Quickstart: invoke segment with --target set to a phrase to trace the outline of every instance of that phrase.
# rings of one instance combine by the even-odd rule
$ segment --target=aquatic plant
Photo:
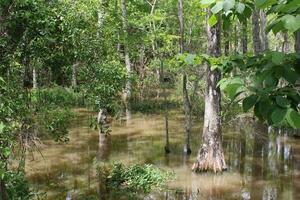
[[[132,193],[136,193],[140,192],[147,193],[151,192],[153,190],[160,188],[160,189],[165,187],[168,180],[171,180],[173,173],[166,171],[164,171],[150,164],[135,164],[127,167],[121,163],[114,163],[110,168],[110,170],[107,170],[107,167],[103,168],[102,167],[98,168],[98,174],[103,174],[102,171],[106,171],[106,179],[105,183],[107,188],[115,192],[128,193],[128,194]]]

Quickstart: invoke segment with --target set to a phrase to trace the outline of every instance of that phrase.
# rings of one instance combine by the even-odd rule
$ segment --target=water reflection
[[[172,170],[176,173],[177,179],[169,183],[168,190],[156,191],[139,199],[147,199],[184,200],[205,199],[224,200],[229,199],[258,200],[283,200],[300,199],[300,151],[300,144],[298,140],[287,135],[283,130],[280,134],[276,129],[269,133],[268,128],[260,124],[249,121],[240,122],[233,127],[224,127],[223,145],[229,170],[222,175],[204,174],[197,175],[192,173],[190,168],[196,157],[198,147],[200,142],[201,122],[194,122],[195,126],[192,132],[191,147],[193,151],[189,157],[182,153],[182,146],[184,142],[184,131],[181,126],[183,118],[179,113],[170,113],[169,124],[169,132],[171,153],[166,155],[164,151],[165,140],[165,129],[164,116],[156,115],[141,116],[133,115],[130,124],[122,124],[115,122],[112,127],[112,136],[99,135],[97,131],[89,129],[85,119],[89,118],[86,112],[81,111],[81,117],[71,131],[70,144],[57,144],[46,140],[47,148],[42,150],[45,160],[35,154],[35,161],[27,161],[26,170],[33,187],[48,192],[48,199],[65,199],[67,192],[72,191],[72,197],[79,197],[76,199],[89,199],[87,195],[95,195],[96,199],[107,199],[103,181],[95,171],[94,160],[104,163],[116,161],[127,164],[134,163],[151,163],[162,168]]]

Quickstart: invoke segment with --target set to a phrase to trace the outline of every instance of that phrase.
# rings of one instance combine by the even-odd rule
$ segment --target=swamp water
[[[164,132],[165,125],[163,115],[134,115],[129,124],[122,123],[117,121],[113,122],[111,137],[107,139],[99,138],[97,130],[89,129],[89,122],[90,114],[84,110],[78,110],[78,115],[70,131],[70,141],[65,144],[58,144],[49,140],[44,141],[44,145],[41,150],[42,155],[36,152],[28,155],[26,163],[26,174],[31,184],[32,188],[42,192],[47,192],[46,200],[65,200],[68,193],[74,199],[100,199],[99,184],[95,168],[96,161],[100,161],[105,163],[120,162],[127,164],[144,163],[153,164],[163,169],[174,171],[176,175],[176,179],[168,183],[168,189],[155,192],[140,198],[150,200],[194,200],[198,199],[225,200],[229,199],[276,200],[283,200],[300,199],[300,139],[278,134],[267,134],[267,130],[263,127],[243,122],[238,124],[242,127],[223,128],[223,144],[228,170],[221,175],[206,173],[198,175],[191,172],[191,166],[195,160],[200,142],[202,127],[202,122],[194,121],[192,135],[192,154],[188,157],[183,156],[182,151],[184,138],[183,117],[176,112],[171,112],[169,122],[170,147],[171,151],[170,155],[165,155],[164,150],[165,141]],[[110,198],[116,200],[120,198]]]

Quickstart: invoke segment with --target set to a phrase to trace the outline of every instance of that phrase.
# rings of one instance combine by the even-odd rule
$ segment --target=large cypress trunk
[[[209,65],[207,67],[206,91],[205,94],[205,105],[204,122],[202,140],[202,145],[199,150],[196,163],[193,165],[192,169],[197,172],[204,171],[222,172],[222,171],[227,169],[226,165],[222,146],[221,125],[221,118],[220,114],[221,108],[220,101],[221,103],[221,96],[220,89],[217,85],[221,77],[221,74],[219,70],[211,70]],[[220,40],[220,19],[214,27],[207,25],[208,47],[208,54],[211,56],[219,57],[221,53]],[[208,11],[208,17],[212,14]]]

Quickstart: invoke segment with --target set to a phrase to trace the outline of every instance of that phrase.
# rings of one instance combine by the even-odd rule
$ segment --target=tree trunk
[[[288,32],[284,32],[286,33],[283,33],[283,41],[282,48],[282,52],[287,53],[290,51],[289,41],[288,36]]]
[[[71,84],[72,88],[76,88],[77,86],[77,67],[79,66],[79,62],[77,62],[73,64],[72,67],[72,83]]]
[[[126,0],[121,0],[122,19],[123,29],[123,34],[125,35],[124,44],[124,56],[125,64],[127,72],[128,77],[125,88],[124,94],[126,106],[126,118],[129,119],[131,118],[131,112],[130,103],[129,101],[131,97],[132,85],[131,79],[132,75],[132,70],[130,58],[129,53],[127,37],[129,33],[128,32],[127,15],[126,4]]]
[[[255,10],[254,8],[252,16],[252,22],[253,42],[253,46],[254,54],[257,55],[262,51],[262,44],[260,34],[260,30],[259,17],[259,13],[256,8]]]
[[[162,79],[161,77],[160,83],[163,88],[163,92],[165,107],[164,119],[165,119],[165,151],[166,154],[170,153],[169,136],[169,130],[168,115],[168,104],[167,100],[166,85],[164,83],[164,64],[162,59],[161,58],[160,64]]]
[[[234,28],[234,53],[237,53],[238,49],[238,35],[237,30],[237,26],[235,23]]]
[[[191,106],[188,92],[187,87],[187,76],[186,72],[183,72],[183,98],[185,117],[185,143],[184,150],[183,148],[184,153],[189,154],[191,153],[190,145],[191,131]],[[180,35],[179,46],[180,52],[181,54],[184,53],[184,25],[183,6],[183,0],[178,0],[178,14],[180,31]]]
[[[246,54],[248,50],[248,43],[247,28],[247,21],[246,21],[242,23],[242,36],[241,38],[242,42],[241,40],[242,46],[242,50],[243,54]]]
[[[228,56],[229,54],[230,44],[228,30],[224,30],[224,36],[225,40],[224,51],[225,56]]]
[[[34,65],[33,68],[32,75],[33,89],[37,89],[38,88],[37,79],[37,73],[36,68]]]
[[[5,185],[3,181],[1,179],[0,181],[0,200],[8,200],[7,194],[5,189]]]
[[[221,94],[220,89],[217,85],[221,77],[221,74],[219,70],[211,70],[209,65],[207,67],[207,77],[206,81],[205,102],[204,124],[203,129],[202,141],[202,145],[199,150],[196,163],[192,167],[193,171],[197,172],[209,170],[215,172],[221,172],[227,169],[226,165],[222,146],[221,125]],[[210,56],[219,57],[221,53],[220,42],[220,30],[221,32],[220,23],[220,19],[218,19],[218,23],[212,27],[207,24],[208,46],[208,53]],[[211,14],[210,10],[208,13],[208,19]]]
[[[262,10],[260,10],[260,32],[262,47],[262,51],[268,50],[269,49],[269,45],[268,38],[266,30],[266,15],[264,11]]]
[[[295,31],[295,47],[294,45],[295,52],[298,52],[299,54],[300,50],[300,31],[299,29],[296,33]]]
[[[192,124],[191,109],[191,105],[188,93],[187,86],[187,76],[185,72],[183,75],[183,97],[185,116],[185,143],[184,150],[183,148],[184,153],[189,154],[191,153],[190,145],[191,133]]]

